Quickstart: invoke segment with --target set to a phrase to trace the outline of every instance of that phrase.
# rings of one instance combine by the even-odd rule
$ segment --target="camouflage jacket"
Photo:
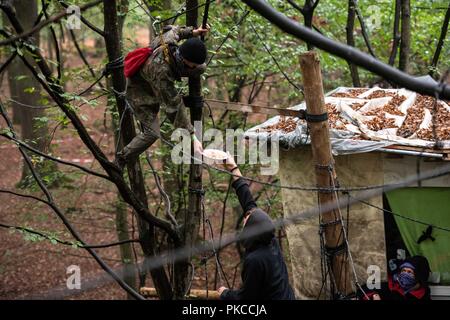
[[[141,94],[147,100],[146,104],[162,104],[165,108],[168,119],[172,122],[174,126],[188,129],[191,134],[194,130],[186,111],[182,98],[175,86],[175,81],[179,80],[179,76],[174,69],[173,63],[169,63],[165,60],[165,56],[163,48],[160,44],[160,35],[151,42],[151,47],[156,49],[149,59],[144,63],[137,76],[130,79],[131,87],[135,84],[139,85],[139,82],[145,81],[145,84],[140,83],[146,92]],[[163,33],[165,44],[177,44],[179,40],[186,39],[193,36],[193,27],[188,27],[170,26],[165,28],[170,30]]]

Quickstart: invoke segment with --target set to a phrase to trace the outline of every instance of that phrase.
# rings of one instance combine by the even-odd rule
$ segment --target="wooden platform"
[[[384,149],[388,149],[399,150],[409,151],[427,153],[442,155],[443,157],[442,159],[445,161],[450,161],[450,149],[439,149],[425,148],[409,146],[399,145],[392,145],[390,146],[384,147]]]
[[[200,300],[220,300],[220,296],[217,290],[209,290],[207,293],[206,290],[198,289],[191,289],[189,295],[185,298],[187,299]],[[148,297],[158,297],[157,293],[155,288],[149,287],[141,287],[140,292],[143,296]]]

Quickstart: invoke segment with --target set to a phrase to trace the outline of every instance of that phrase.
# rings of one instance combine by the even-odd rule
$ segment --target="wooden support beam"
[[[261,106],[252,104],[247,104],[234,102],[230,102],[212,99],[205,99],[205,102],[212,108],[224,109],[233,111],[237,111],[245,113],[257,113],[261,114],[274,115],[274,116],[278,115],[296,117],[300,117],[300,113],[299,110],[285,109]]]
[[[310,132],[312,152],[315,165],[315,171],[317,186],[321,188],[331,188],[336,180],[336,174],[334,166],[334,161],[331,150],[329,127],[328,121],[324,118],[316,117],[327,113],[324,96],[322,78],[318,53],[314,51],[310,51],[300,56],[300,62],[303,78],[305,100],[308,114],[307,119]],[[336,252],[336,254],[330,257],[330,263],[328,264],[335,279],[336,287],[332,287],[332,293],[336,294],[347,295],[353,292],[348,262],[343,233],[343,226],[340,221],[340,213],[337,208],[336,209],[324,212],[321,210],[320,214],[325,238],[325,245],[329,253]],[[331,206],[338,208],[337,201],[335,192],[319,191],[318,194],[320,208]]]
[[[189,295],[185,297],[188,299],[209,300],[220,300],[220,296],[217,290],[209,290],[207,295],[206,290],[202,289],[191,289]],[[158,295],[155,288],[149,287],[143,287],[140,289],[140,293],[145,297],[149,297],[158,298]]]

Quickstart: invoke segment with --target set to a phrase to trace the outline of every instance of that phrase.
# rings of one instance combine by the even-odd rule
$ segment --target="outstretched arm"
[[[210,27],[208,24],[206,28],[201,27],[194,29],[193,27],[189,27],[173,26],[172,29],[175,33],[178,36],[179,40],[187,39],[193,37],[202,36],[200,35],[205,35],[210,31]]]
[[[243,178],[240,170],[234,161],[233,156],[229,155],[225,167],[234,175],[233,180],[232,187],[234,188],[242,208],[245,213],[252,209],[257,207],[256,203],[254,200],[249,188],[247,181]]]

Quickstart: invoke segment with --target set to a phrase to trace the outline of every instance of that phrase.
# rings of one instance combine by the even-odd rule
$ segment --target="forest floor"
[[[100,267],[92,257],[84,249],[58,244],[53,244],[48,240],[37,240],[20,232],[0,228],[0,299],[126,299],[126,294]],[[115,187],[107,181],[91,176],[87,176],[74,168],[58,164],[58,170],[69,178],[51,191],[57,204],[64,212],[86,243],[93,244],[111,243],[117,241],[117,235],[115,223],[117,194]],[[41,203],[28,199],[0,193],[0,222],[8,225],[23,226],[55,235],[60,239],[72,241],[70,235],[53,211]],[[51,144],[52,153],[64,159],[81,164],[102,173],[100,165],[94,160],[72,128],[63,130],[57,129]],[[30,194],[44,198],[42,192],[35,190],[20,190],[16,185],[21,179],[23,162],[17,147],[5,139],[0,139],[0,188]],[[96,108],[86,105],[81,108],[80,112],[92,138],[101,146],[107,156],[112,160],[114,156],[114,141],[109,118],[105,127],[103,123],[107,98],[103,97]],[[240,282],[239,256],[235,246],[230,246],[221,251],[221,261],[228,279],[238,288]],[[210,259],[207,264],[208,274],[196,258],[192,288],[205,289],[207,277],[209,290],[214,290],[215,259]],[[206,198],[206,207],[216,238],[220,231],[223,202],[219,200]],[[114,270],[120,272],[122,267],[119,246],[95,250]],[[81,290],[67,290],[66,283],[68,277],[67,268],[72,265],[79,266],[81,273]],[[147,180],[149,201],[155,206],[159,201],[159,193],[150,175]],[[224,234],[233,232],[236,214],[228,203],[225,214],[233,217],[225,219]],[[75,52],[66,52],[66,68],[83,68],[82,63]],[[80,91],[88,84],[68,82],[66,88],[68,92]],[[131,238],[138,239],[137,231],[132,226],[132,212],[128,207],[129,233]],[[0,92],[0,96],[9,97],[7,78],[4,77]],[[101,70],[100,59],[93,56],[88,56],[89,60]],[[135,244],[138,260],[143,261],[139,245]],[[145,286],[153,287],[151,279],[148,275]],[[209,181],[208,172],[204,172],[204,181]],[[53,129],[57,123],[50,121],[49,128]],[[156,167],[160,169],[160,161],[154,159]],[[159,142],[151,147],[151,151],[160,146]],[[226,191],[227,185],[218,186]],[[86,46],[95,45],[85,42]],[[18,124],[17,132],[21,132]]]

